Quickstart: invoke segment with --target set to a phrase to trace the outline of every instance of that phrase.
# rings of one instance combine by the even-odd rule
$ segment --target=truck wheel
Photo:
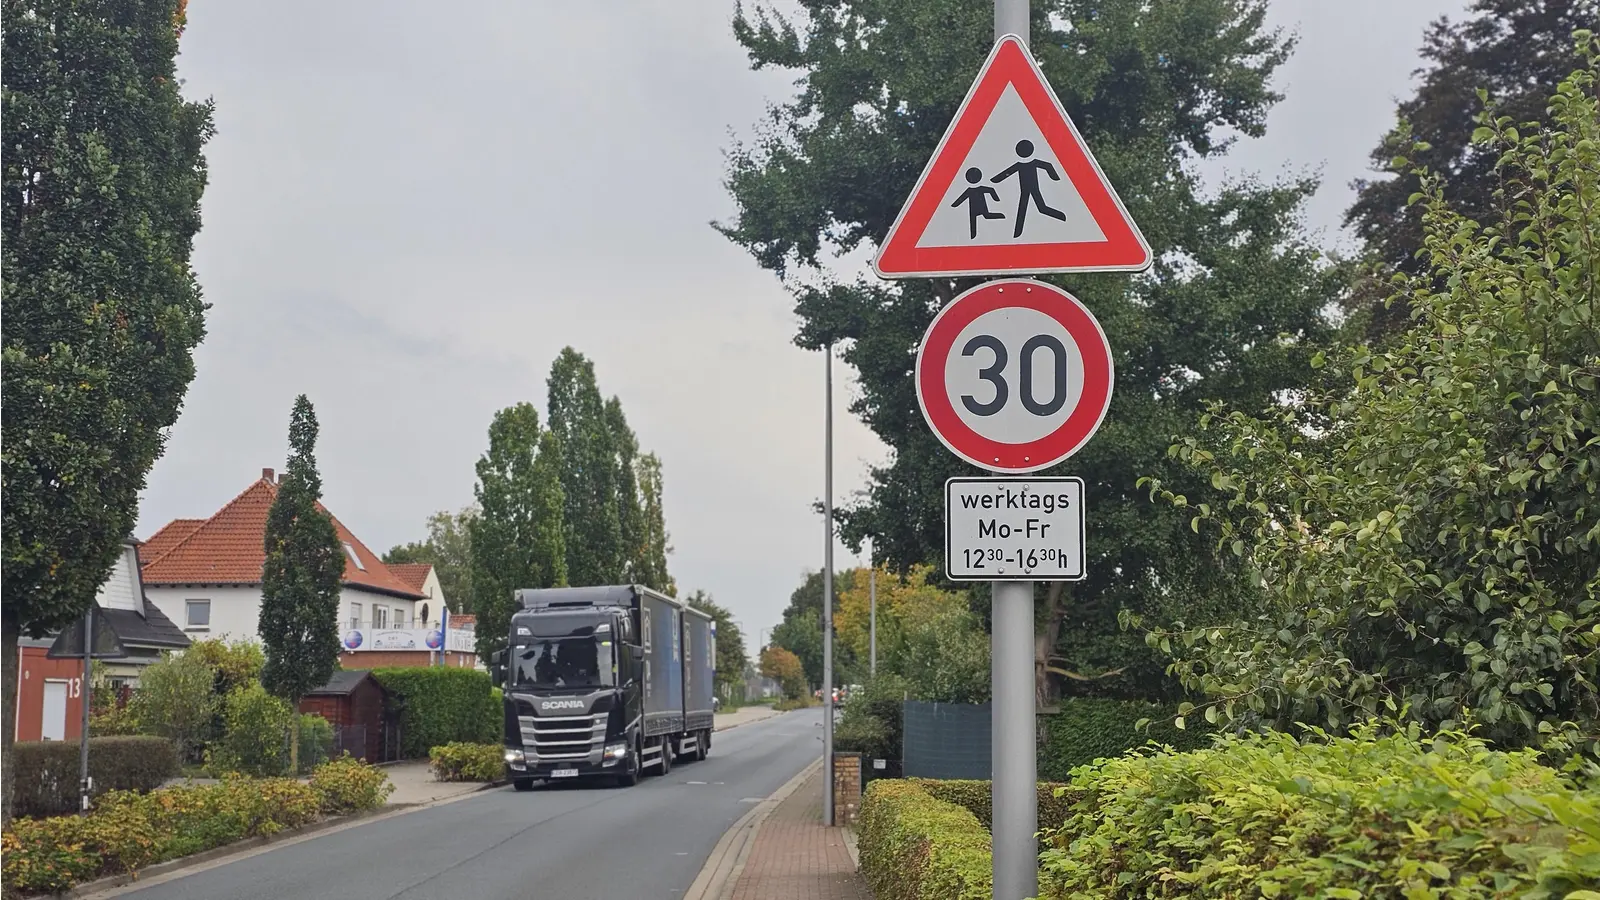
[[[660,775],[664,777],[670,773],[672,766],[672,752],[674,741],[670,736],[662,738],[660,745],[661,752]]]
[[[521,792],[531,791],[534,786],[534,780],[530,778],[513,779],[512,785],[516,791]]]
[[[705,729],[700,735],[698,745],[697,760],[703,761],[708,757],[711,746],[712,729]]]

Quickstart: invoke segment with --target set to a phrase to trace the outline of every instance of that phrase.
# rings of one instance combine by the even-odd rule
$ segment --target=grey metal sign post
[[[1109,341],[1088,308],[1066,291],[1030,277],[1045,273],[1145,271],[1154,260],[1151,250],[1029,51],[1030,0],[994,0],[994,47],[872,261],[880,278],[999,277],[960,294],[933,318],[918,350],[914,377],[919,405],[932,432],[959,459],[1002,477],[950,480],[946,500],[946,578],[992,582],[992,835],[994,900],[1022,900],[1037,893],[1037,827],[1034,596],[1036,581],[1077,581],[1085,577],[1084,486],[1078,479],[1019,477],[1056,466],[1087,444],[1107,414],[1115,375]]]

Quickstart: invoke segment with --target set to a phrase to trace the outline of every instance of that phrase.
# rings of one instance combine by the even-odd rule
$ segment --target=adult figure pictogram
[[[1014,174],[1018,177],[1020,193],[1013,237],[1021,237],[1024,227],[1026,213],[1031,199],[1042,214],[1062,221],[1066,221],[1066,214],[1046,204],[1040,191],[1038,171],[1043,170],[1052,180],[1059,181],[1060,177],[1053,165],[1046,161],[1030,159],[1035,149],[1031,141],[1025,139],[1017,142],[1016,151],[1019,160],[993,177],[992,182],[998,183]]]
[[[950,206],[957,207],[967,203],[968,209],[971,238],[976,239],[979,219],[1005,219],[1004,213],[992,211],[988,208],[989,199],[999,202],[999,194],[993,188],[979,184],[983,177],[980,168],[970,166],[965,173],[966,180],[973,185],[964,191]]]

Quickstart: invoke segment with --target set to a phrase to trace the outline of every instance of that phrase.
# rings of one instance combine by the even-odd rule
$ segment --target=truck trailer
[[[671,597],[638,585],[516,590],[507,648],[491,657],[491,678],[503,691],[504,755],[507,776],[517,790],[530,790],[538,781],[604,779],[631,786],[647,771],[665,776],[676,761],[702,760],[709,752],[714,721],[715,622],[710,616]]]

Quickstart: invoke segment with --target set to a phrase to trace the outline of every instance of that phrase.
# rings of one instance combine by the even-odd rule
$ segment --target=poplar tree
[[[570,347],[565,348],[553,364],[548,381],[549,427],[559,444],[565,515],[564,526],[567,576],[573,586],[614,584],[622,579],[625,556],[618,499],[615,440],[608,425],[605,404],[598,389],[592,362]]]
[[[319,426],[311,403],[303,393],[294,402],[289,431],[290,455],[268,515],[264,543],[265,559],[262,576],[262,599],[258,625],[267,658],[260,677],[264,688],[296,708],[306,694],[326,683],[338,666],[339,646],[337,621],[341,585],[346,567],[345,554],[331,518],[320,506],[322,486],[314,455]],[[299,716],[292,716],[291,772],[298,772]]]
[[[3,445],[0,449],[0,573],[0,642],[4,722],[14,722],[20,636],[40,636],[81,619],[110,570],[135,522],[139,495],[194,376],[192,353],[203,337],[205,305],[189,261],[207,177],[202,149],[213,132],[211,103],[184,100],[175,71],[183,19],[182,0],[118,3],[103,2],[5,2],[0,23],[3,75],[3,177],[0,181],[0,301],[3,305]],[[13,729],[5,726],[0,757],[4,780],[2,820],[10,820]]]
[[[478,479],[475,492],[479,513],[467,521],[471,549],[470,578],[477,611],[476,651],[486,664],[492,654],[506,647],[513,608],[513,593],[519,589],[563,586],[567,584],[561,454],[555,434],[541,427],[537,408],[525,402],[498,411],[489,428],[489,447],[476,466]]]

